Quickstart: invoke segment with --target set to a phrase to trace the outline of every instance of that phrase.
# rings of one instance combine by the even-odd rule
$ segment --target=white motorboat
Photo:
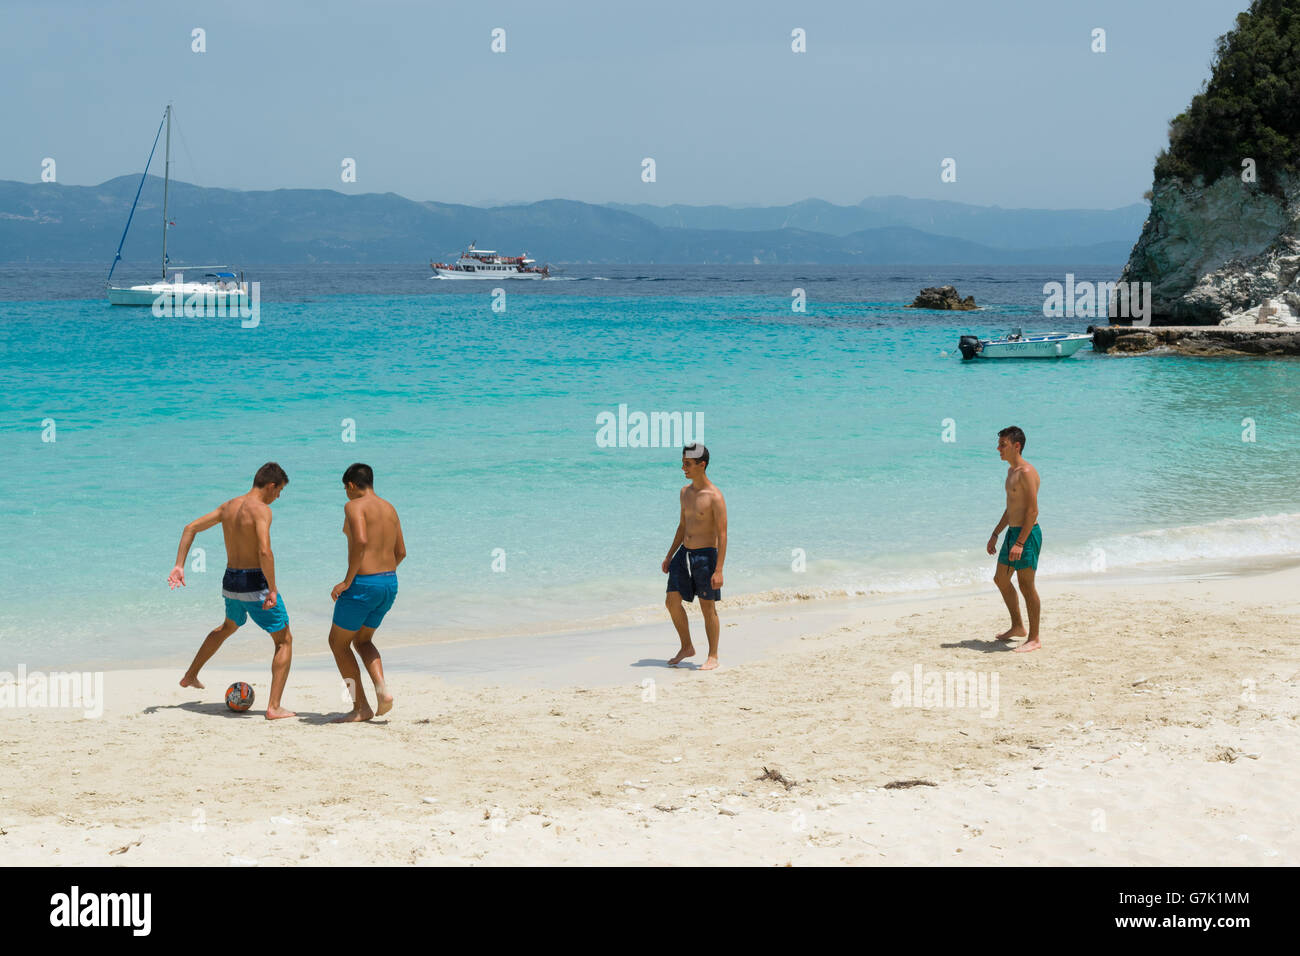
[[[549,266],[536,267],[533,259],[522,256],[502,256],[491,250],[477,250],[473,241],[455,263],[430,262],[430,267],[438,278],[447,279],[542,279],[549,277]]]
[[[111,305],[152,307],[157,305],[156,314],[181,314],[179,310],[187,303],[195,303],[223,315],[248,304],[248,285],[232,271],[205,272],[203,281],[184,281],[181,272],[174,272],[170,281],[168,275],[167,234],[171,222],[168,217],[168,201],[170,169],[171,104],[166,109],[147,162],[108,276],[108,298]],[[121,253],[159,139],[165,124],[166,130],[162,247],[162,279],[158,282],[124,287],[110,285],[113,272],[121,258]],[[217,267],[191,267],[200,269]]]
[[[1000,339],[982,339],[973,335],[962,335],[958,347],[964,360],[980,358],[989,359],[1056,358],[1070,357],[1093,340],[1091,334],[1057,332],[1025,335],[1021,329],[1016,329],[1010,334]]]

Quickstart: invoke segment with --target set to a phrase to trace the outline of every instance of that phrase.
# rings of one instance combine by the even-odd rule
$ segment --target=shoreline
[[[467,667],[457,655],[477,662],[496,653],[504,672],[546,672],[550,666],[544,660],[562,651],[578,660],[612,646],[654,654],[662,647],[671,649],[677,639],[663,606],[645,605],[594,618],[569,628],[548,626],[445,638],[413,639],[408,632],[391,637],[381,629],[375,638],[388,666],[455,679],[489,680],[496,671],[492,662]],[[925,607],[994,593],[991,564],[987,581],[931,589],[854,594],[820,589],[767,591],[724,599],[719,608],[723,629],[720,645],[724,663],[728,663],[728,629],[759,623],[758,643],[766,650],[782,639],[763,624],[771,615],[794,621],[836,620],[862,612],[888,618],[890,608],[915,605]],[[1073,572],[1039,578],[1040,592],[1064,589],[1149,586],[1213,578],[1247,578],[1300,566],[1300,555],[1279,555],[1236,560],[1206,559],[1196,562],[1164,562],[1093,573]],[[264,633],[250,622],[218,651],[209,667],[266,668],[270,652]],[[123,661],[91,661],[104,672],[178,669],[182,673],[207,630],[204,622],[196,622],[194,630],[181,636],[172,655]],[[325,640],[328,625],[321,633],[295,631],[293,668],[333,670],[334,662]],[[686,604],[697,647],[704,647],[703,626],[697,604]],[[582,668],[585,678],[606,684],[618,679],[609,668]],[[737,662],[753,660],[756,654],[746,647]],[[54,672],[68,668],[28,667],[29,671]],[[540,659],[530,668],[529,653]],[[0,673],[13,668],[0,661]],[[254,671],[263,683],[266,675]],[[775,629],[783,634],[790,626]],[[543,680],[554,684],[551,674]]]
[[[1300,603],[1279,607],[1277,595],[1300,593],[1300,567],[1206,577],[1161,586],[1055,587],[1044,591],[1044,650],[1015,656],[990,638],[1006,617],[996,591],[940,601],[902,601],[835,616],[753,611],[774,639],[770,652],[729,664],[712,673],[646,667],[611,685],[582,687],[452,680],[390,666],[395,711],[369,724],[337,727],[326,722],[342,710],[337,675],[308,667],[292,676],[286,700],[300,718],[275,722],[227,712],[220,694],[227,680],[248,675],[210,666],[206,693],[181,690],[175,671],[111,671],[102,718],[84,720],[65,711],[0,711],[0,738],[26,777],[42,783],[0,797],[0,823],[9,864],[234,865],[445,863],[528,864],[1193,864],[1289,865],[1300,862],[1293,795],[1300,782],[1300,653],[1293,639]],[[923,672],[980,677],[996,691],[993,700],[898,702],[919,666]],[[781,774],[793,787],[764,778],[765,768]],[[256,681],[262,701],[269,673]]]

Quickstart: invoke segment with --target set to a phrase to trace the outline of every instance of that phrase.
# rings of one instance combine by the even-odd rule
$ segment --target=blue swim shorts
[[[249,617],[266,632],[274,634],[288,627],[289,621],[283,597],[277,594],[277,603],[271,610],[264,610],[262,606],[269,592],[268,584],[261,568],[245,569],[227,568],[223,577],[223,593],[226,617],[238,626],[243,626]]]
[[[357,631],[362,627],[377,628],[393,604],[398,591],[398,585],[396,571],[356,576],[351,586],[339,596],[336,601],[332,619],[334,624],[347,631]]]

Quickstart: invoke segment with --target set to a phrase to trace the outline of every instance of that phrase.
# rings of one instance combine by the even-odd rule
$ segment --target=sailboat
[[[226,267],[195,267],[201,270],[213,269],[203,274],[204,281],[183,281],[183,272],[175,271],[170,282],[168,278],[167,233],[170,222],[168,215],[168,200],[170,173],[170,142],[172,106],[168,104],[155,139],[108,276],[108,298],[111,305],[161,307],[170,315],[181,315],[186,303],[201,310],[213,309],[216,314],[225,314],[247,303],[248,288],[242,277]],[[118,262],[160,137],[166,127],[161,282],[125,287],[111,285],[112,276]]]

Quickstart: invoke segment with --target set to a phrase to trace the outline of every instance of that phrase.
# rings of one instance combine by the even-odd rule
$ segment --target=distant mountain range
[[[893,196],[864,199],[855,206],[841,206],[815,199],[778,207],[738,208],[722,206],[664,206],[613,204],[609,207],[638,215],[664,227],[694,229],[749,231],[797,229],[844,237],[867,230],[895,227],[913,229],[939,236],[958,238],[1000,249],[1068,248],[1120,241],[1129,242],[1140,232],[1149,208],[1144,202],[1112,210],[1059,210],[1005,209],[938,200],[922,200]]]
[[[1145,203],[1109,210],[1016,210],[898,197],[868,199],[852,207],[811,200],[779,207],[600,205],[567,200],[552,200],[487,208],[407,199],[392,193],[349,195],[330,190],[241,191],[170,183],[168,250],[172,264],[371,263],[424,262],[452,257],[470,241],[511,255],[526,251],[542,262],[569,263],[1079,264],[1123,264],[1148,212]],[[0,181],[0,263],[111,263],[140,177],[121,176],[94,187]],[[162,179],[150,175],[144,188],[118,270],[153,269],[160,258]]]

